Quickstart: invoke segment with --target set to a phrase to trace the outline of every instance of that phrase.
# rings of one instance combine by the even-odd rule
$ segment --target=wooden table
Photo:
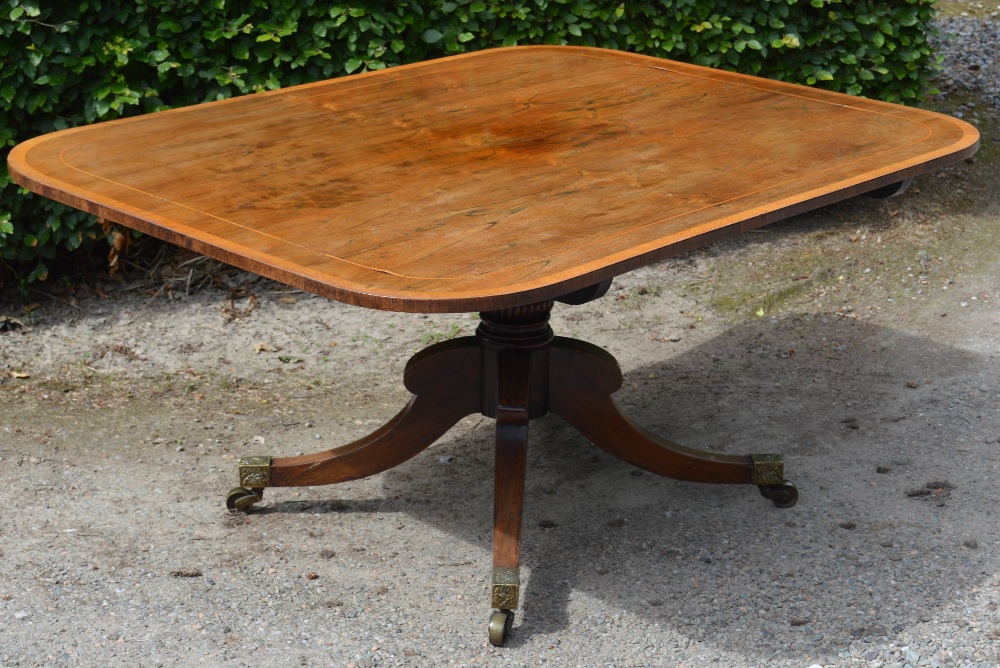
[[[417,455],[466,415],[478,413],[497,419],[491,643],[504,643],[519,596],[518,563],[528,423],[552,411],[608,453],[657,474],[694,482],[755,484],[779,506],[791,506],[798,497],[778,455],[728,455],[693,450],[661,439],[632,422],[611,397],[623,380],[613,356],[589,343],[554,336],[547,322],[554,301],[577,304],[602,296],[614,276],[713,241],[859,194],[893,195],[915,176],[972,155],[979,145],[974,127],[935,113],[632,54],[572,47],[519,47],[481,52],[59,132],[22,143],[8,157],[12,178],[35,192],[215,258],[333,299],[368,308],[416,312],[480,312],[477,335],[439,343],[416,354],[407,365],[403,381],[414,396],[398,415],[370,436],[339,448],[300,457],[246,457],[239,462],[241,485],[226,500],[232,510],[248,510],[268,486],[319,485],[375,475]]]

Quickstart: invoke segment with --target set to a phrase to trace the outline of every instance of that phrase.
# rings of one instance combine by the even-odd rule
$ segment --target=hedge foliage
[[[536,43],[597,46],[639,52],[899,102],[916,102],[936,63],[927,41],[934,0],[613,0],[500,0],[496,2],[459,2],[435,0],[389,2],[354,0],[350,3],[312,0],[68,0],[56,3],[33,0],[0,0],[0,258],[22,270],[22,280],[45,279],[48,260],[102,234],[94,218],[25,192],[9,181],[5,156],[16,142],[61,128],[186,105],[488,47]]]

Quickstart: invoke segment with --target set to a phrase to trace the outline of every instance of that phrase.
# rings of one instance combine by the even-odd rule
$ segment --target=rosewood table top
[[[931,112],[633,54],[585,48],[545,46],[490,50],[64,131],[25,142],[11,152],[8,164],[14,180],[38,193],[230,263],[337,300],[370,308],[425,312],[485,311],[518,306],[557,297],[706,242],[901,181],[973,154],[979,133],[963,121]]]

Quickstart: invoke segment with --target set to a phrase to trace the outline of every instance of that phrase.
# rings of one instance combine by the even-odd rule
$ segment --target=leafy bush
[[[9,181],[5,156],[16,142],[53,130],[233,96],[488,47],[522,44],[573,44],[629,50],[899,102],[916,102],[935,62],[927,41],[934,0],[673,0],[625,2],[621,0],[498,0],[494,2],[411,1],[385,2],[356,0],[351,4],[303,0],[149,0],[70,0],[42,5],[41,0],[0,0],[0,258],[29,272],[25,280],[45,279],[47,262],[61,250],[71,250],[103,234],[93,217],[27,193]]]

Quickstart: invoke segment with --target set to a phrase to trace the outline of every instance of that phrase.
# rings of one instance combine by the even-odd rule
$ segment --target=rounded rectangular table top
[[[963,121],[931,112],[628,53],[576,47],[513,47],[469,54],[58,132],[24,142],[11,152],[8,162],[13,180],[38,193],[202,253],[334,299],[371,308],[425,312],[492,310],[554,298],[706,242],[900,181],[971,155],[978,146],[978,132]]]

